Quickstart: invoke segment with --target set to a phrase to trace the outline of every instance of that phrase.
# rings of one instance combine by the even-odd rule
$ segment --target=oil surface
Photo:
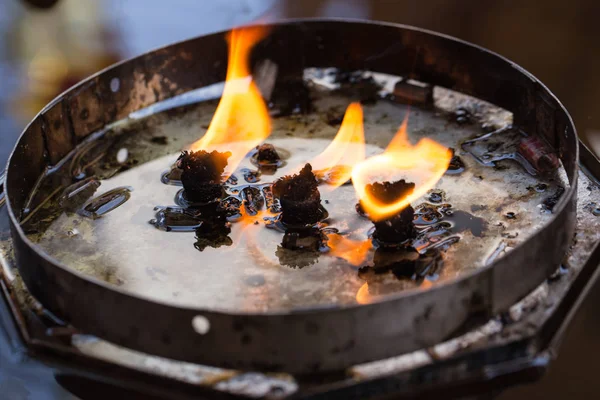
[[[227,184],[231,203],[248,199],[249,184],[263,192],[264,204],[252,204],[255,219],[231,223],[230,241],[215,248],[203,244],[194,232],[198,227],[197,220],[182,208],[185,200],[171,168],[181,150],[199,138],[214,111],[215,102],[170,111],[126,124],[116,129],[99,144],[90,144],[68,170],[59,172],[71,176],[77,185],[66,187],[44,187],[31,203],[36,210],[26,222],[32,237],[50,255],[72,268],[115,284],[138,295],[179,305],[234,311],[286,310],[319,305],[356,303],[357,294],[366,281],[358,272],[358,267],[372,265],[376,250],[372,247],[358,266],[326,252],[306,256],[305,268],[291,268],[284,262],[290,254],[280,250],[283,234],[276,229],[266,229],[278,212],[268,185],[281,176],[295,172],[326,148],[338,129],[322,116],[333,107],[344,109],[350,100],[344,96],[319,95],[313,103],[314,112],[273,119],[273,134],[267,141],[289,154],[284,165],[272,173],[248,174],[257,170],[250,153]],[[424,256],[418,271],[429,271],[436,282],[441,282],[483,265],[499,246],[513,247],[552,217],[552,213],[540,213],[539,205],[556,189],[556,182],[548,182],[545,192],[527,189],[541,183],[515,163],[502,171],[484,166],[459,150],[458,155],[464,167],[459,174],[444,175],[432,192],[412,204],[420,210],[416,222],[420,231],[418,247]],[[355,212],[356,198],[351,184],[334,190],[323,182],[320,186],[322,204],[328,212],[327,227],[358,243],[368,240],[372,223]],[[432,111],[412,110],[409,122],[409,137],[414,144],[419,138],[429,136],[447,146],[460,149],[460,142],[480,134],[477,124],[447,124],[447,118]],[[365,106],[365,127],[368,156],[381,152],[392,138],[407,112],[404,106],[381,100]],[[402,278],[402,271],[379,276],[369,284],[370,295],[377,296],[419,286],[417,281]],[[444,267],[437,271],[429,248],[443,248]],[[519,217],[508,221],[504,216],[509,210]],[[123,148],[128,149],[126,162],[122,162]],[[520,233],[514,237],[505,235],[507,231]],[[296,254],[291,254],[295,263],[302,259]],[[164,136],[169,140],[152,140]]]

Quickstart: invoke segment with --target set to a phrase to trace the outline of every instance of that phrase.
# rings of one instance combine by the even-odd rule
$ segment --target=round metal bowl
[[[256,62],[268,58],[277,64],[281,75],[300,75],[306,67],[336,67],[348,70],[366,70],[408,77],[470,95],[497,105],[513,113],[515,126],[543,138],[557,150],[570,184],[554,209],[553,218],[508,255],[487,266],[423,291],[407,291],[364,305],[326,307],[288,312],[254,313],[225,313],[196,308],[183,308],[141,298],[109,284],[78,272],[52,259],[27,238],[20,224],[22,213],[27,197],[44,171],[61,160],[86,137],[113,122],[126,118],[130,113],[177,95],[224,80],[227,61],[227,49],[221,32],[172,45],[115,65],[80,83],[61,95],[39,113],[22,134],[9,161],[5,187],[16,255],[20,273],[29,291],[50,311],[80,330],[125,347],[168,358],[229,368],[283,371],[300,374],[340,370],[352,365],[396,355],[432,345],[453,336],[474,317],[491,316],[506,309],[546,279],[560,263],[570,243],[574,231],[578,149],[575,128],[565,108],[543,84],[519,66],[487,50],[447,36],[401,25],[339,20],[293,20],[272,25],[270,36],[254,50],[253,58]]]

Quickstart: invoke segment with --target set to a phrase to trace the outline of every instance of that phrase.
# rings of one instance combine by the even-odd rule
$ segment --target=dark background
[[[441,32],[484,46],[509,58],[527,69],[543,81],[567,107],[574,119],[581,137],[596,150],[600,151],[600,3],[595,0],[565,1],[551,0],[541,1],[421,0],[417,1],[391,0],[152,0],[59,0],[58,5],[43,11],[23,6],[23,0],[0,0],[0,164],[4,164],[18,134],[39,109],[59,93],[81,79],[114,62],[165,44],[258,19],[265,21],[278,18],[322,16],[368,18],[408,24]],[[544,379],[537,384],[508,390],[501,399],[524,399],[531,396],[549,399],[576,399],[599,398],[600,380],[595,368],[600,367],[599,352],[600,316],[595,307],[600,302],[600,287],[595,287],[573,320],[557,359]],[[12,352],[0,329],[0,399],[72,399],[53,384],[52,377]]]

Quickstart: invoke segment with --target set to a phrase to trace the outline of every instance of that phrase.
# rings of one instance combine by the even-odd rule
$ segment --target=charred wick
[[[218,247],[232,245],[232,240],[228,235],[231,231],[230,224],[227,220],[228,210],[220,205],[225,193],[222,177],[231,153],[227,152],[223,153],[216,151],[208,152],[201,150],[194,152],[183,151],[176,164],[181,171],[181,180],[186,198],[190,203],[195,204],[190,207],[199,217],[200,225],[196,230],[196,239],[195,248],[202,252],[206,247]]]
[[[322,206],[321,201],[320,193],[318,189],[318,182],[313,172],[310,164],[306,164],[298,174],[285,176],[276,181],[272,187],[273,195],[279,199],[281,208],[281,222],[289,226],[305,226],[315,224],[326,217],[326,212]]]
[[[257,146],[256,151],[257,150],[255,158],[258,165],[277,165],[281,163],[281,158],[276,149],[273,145],[268,143],[264,143],[264,144]]]
[[[177,166],[182,170],[181,175],[181,179],[185,192],[186,199],[191,202],[205,204],[215,202],[219,200],[223,197],[224,192],[222,180],[222,175],[227,165],[227,161],[231,154],[230,152],[221,153],[217,151],[209,152],[201,150],[194,152],[183,151],[177,162]]]
[[[416,237],[417,233],[413,223],[415,211],[410,204],[398,213],[380,221],[373,221],[375,229],[372,237],[383,245],[397,245]],[[399,181],[368,184],[366,190],[370,195],[385,204],[390,204],[400,198],[409,195],[414,191],[415,184],[400,180]],[[364,213],[362,205],[359,203],[356,210],[360,213]]]

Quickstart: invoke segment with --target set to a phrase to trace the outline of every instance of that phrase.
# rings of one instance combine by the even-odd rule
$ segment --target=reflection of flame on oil
[[[357,303],[362,304],[367,304],[371,302],[372,302],[372,297],[369,292],[369,290],[368,283],[364,283],[358,290],[356,295],[356,299]]]
[[[383,153],[369,158],[354,167],[352,173],[352,182],[363,207],[371,220],[380,221],[397,213],[424,194],[435,185],[447,170],[452,154],[450,150],[429,138],[422,138],[414,147],[409,141],[407,135],[407,120],[406,117],[397,133]],[[394,181],[402,178],[416,184],[415,189],[412,193],[391,203],[385,203],[376,198],[366,190],[366,185],[373,182]]]
[[[267,32],[265,27],[253,27],[234,29],[228,34],[229,50],[229,60],[224,90],[219,104],[207,131],[203,137],[191,146],[191,150],[220,151],[228,151],[232,153],[226,171],[228,177],[233,172],[249,151],[259,144],[270,135],[271,127],[268,110],[259,90],[252,78],[249,66],[250,53],[254,45],[264,38]]]
[[[359,266],[364,263],[372,246],[371,239],[361,240],[354,240],[346,238],[338,234],[329,234],[327,244],[330,250],[329,254],[343,259],[354,266]]]

